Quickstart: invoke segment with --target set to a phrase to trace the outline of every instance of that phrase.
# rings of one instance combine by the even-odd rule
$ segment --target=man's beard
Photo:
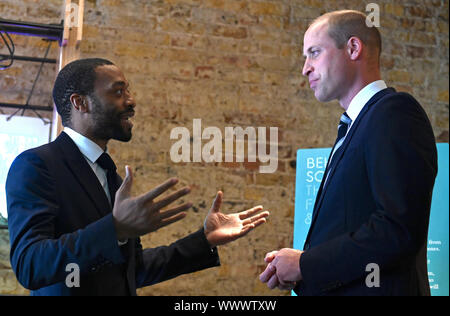
[[[108,106],[103,106],[100,100],[96,96],[92,94],[90,97],[92,101],[93,105],[92,112],[92,118],[95,124],[94,129],[92,132],[94,137],[101,139],[107,140],[114,139],[120,141],[127,142],[131,140],[132,134],[131,127],[124,127],[121,122],[121,115],[134,110],[131,108],[122,112],[118,112],[113,109],[107,110]]]

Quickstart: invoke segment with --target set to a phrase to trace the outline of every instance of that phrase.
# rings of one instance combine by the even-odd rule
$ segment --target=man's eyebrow
[[[303,58],[304,56],[305,58],[313,52],[311,51],[317,48],[316,46],[311,46],[313,47],[309,47],[307,50],[307,55],[303,54]]]
[[[128,85],[127,82],[123,81],[117,81],[113,83],[112,87],[114,88],[119,87],[123,87]]]

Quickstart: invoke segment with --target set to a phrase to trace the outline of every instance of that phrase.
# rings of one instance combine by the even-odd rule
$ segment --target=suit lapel
[[[313,216],[316,212],[315,211],[317,208],[317,206],[321,196],[322,196],[322,192],[324,185],[326,176],[328,173],[329,168],[330,164],[331,152],[332,154],[337,143],[335,143],[331,150],[330,155],[328,158],[326,167],[324,171],[323,178],[320,184],[318,192],[316,196],[315,202],[313,210]]]
[[[376,93],[366,104],[361,111],[346,137],[340,148],[336,151],[334,156],[330,164],[330,161],[332,150],[329,157],[327,165],[316,199],[313,211],[313,215],[310,229],[307,236],[306,240],[308,240],[311,231],[317,217],[325,195],[329,185],[325,185],[325,179],[329,169],[330,171],[327,179],[327,183],[329,183],[334,174],[336,169],[344,154],[355,132],[366,114],[371,106],[380,100],[384,96],[389,93],[395,92],[395,90],[391,88],[387,88]]]
[[[63,153],[63,157],[66,161],[68,167],[92,201],[96,207],[99,215],[104,216],[111,212],[111,207],[103,188],[100,183],[97,177],[76,145],[68,135],[62,132],[58,138],[55,141],[59,146]]]

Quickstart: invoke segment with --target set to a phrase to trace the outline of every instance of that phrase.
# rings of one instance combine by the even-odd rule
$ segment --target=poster
[[[432,296],[449,296],[449,248],[448,246],[449,236],[449,143],[437,144],[438,156],[438,173],[433,192],[428,239],[427,253],[428,263],[428,271],[431,293]],[[324,173],[331,148],[320,148],[316,149],[301,149],[297,151],[297,164],[295,202],[294,235],[294,243],[293,247],[296,249],[302,249],[310,226],[315,199]]]

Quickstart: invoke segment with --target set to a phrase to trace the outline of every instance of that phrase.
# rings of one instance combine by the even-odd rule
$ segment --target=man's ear
[[[75,94],[75,93],[70,96],[70,101],[72,105],[76,110],[81,112],[83,113],[88,112],[88,108],[87,97],[83,95]]]
[[[355,61],[362,57],[363,47],[363,43],[358,37],[352,36],[347,42],[347,46],[346,48],[348,53],[351,60]]]

